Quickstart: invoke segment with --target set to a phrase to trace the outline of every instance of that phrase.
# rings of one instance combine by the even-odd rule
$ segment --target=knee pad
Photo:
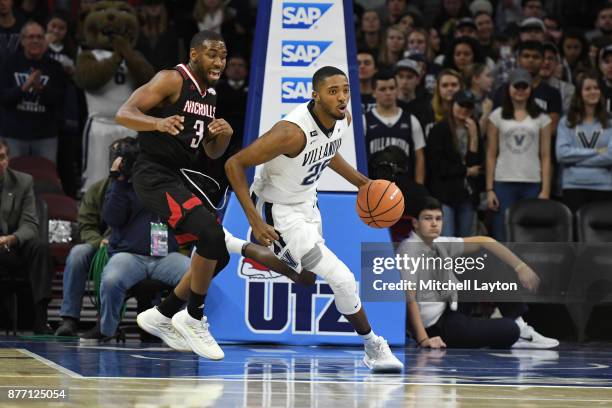
[[[324,245],[317,245],[302,258],[302,265],[303,269],[311,271],[326,280],[334,293],[336,307],[341,314],[346,315],[351,315],[357,312],[361,307],[361,302],[357,292],[357,287],[354,275],[343,262],[339,260],[335,254]]]

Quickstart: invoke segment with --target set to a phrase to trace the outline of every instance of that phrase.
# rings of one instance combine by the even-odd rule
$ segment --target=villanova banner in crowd
[[[311,99],[312,87],[311,78],[316,70],[327,65],[336,66],[348,74],[352,93],[351,99],[352,125],[344,136],[340,152],[347,161],[365,173],[367,169],[362,127],[352,5],[351,0],[315,1],[291,1],[270,0],[259,2],[244,140],[248,145],[298,105]],[[207,313],[215,338],[221,342],[274,342],[290,344],[363,344],[349,323],[336,309],[331,288],[320,278],[313,287],[295,284],[286,278],[248,259],[233,257],[228,266],[214,279],[207,298]],[[324,168],[316,168],[313,177],[321,177],[318,199],[323,221],[323,234],[327,245],[350,269],[360,282],[360,254],[362,242],[389,242],[389,231],[369,228],[360,221],[355,211],[356,189],[331,170],[323,173]],[[366,303],[364,307],[376,333],[385,337],[390,344],[403,345],[405,338],[405,302]],[[231,196],[225,213],[224,226],[235,235],[250,240],[249,224],[236,197]]]

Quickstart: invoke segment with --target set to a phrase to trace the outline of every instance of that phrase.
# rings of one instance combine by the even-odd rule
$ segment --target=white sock
[[[369,344],[374,341],[377,337],[373,331],[374,330],[370,330],[370,332],[364,335],[359,334],[359,336],[363,339],[364,343],[365,344]]]
[[[229,253],[241,254],[242,252],[243,245],[248,242],[244,240],[231,236],[230,238],[226,240],[226,246]]]

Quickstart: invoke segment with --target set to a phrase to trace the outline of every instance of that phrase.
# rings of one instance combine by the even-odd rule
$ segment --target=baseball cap
[[[608,44],[608,45],[600,49],[599,54],[599,58],[600,60],[605,58],[607,55],[612,54],[612,44]]]
[[[395,71],[396,73],[403,69],[407,69],[412,71],[416,73],[416,74],[420,76],[421,74],[421,68],[418,62],[410,58],[406,58],[397,62],[395,67]]]
[[[471,14],[475,16],[477,14],[483,12],[489,15],[493,15],[493,8],[490,2],[486,0],[474,0],[469,6],[469,7]]]
[[[473,108],[475,104],[475,98],[472,92],[464,90],[460,90],[455,93],[453,97],[453,101],[463,107],[468,108]]]
[[[521,31],[523,31],[533,29],[539,29],[544,32],[546,28],[542,20],[536,17],[529,17],[525,19],[520,23],[519,27]]]
[[[532,77],[530,73],[524,69],[520,68],[518,68],[510,72],[509,77],[509,84],[511,85],[515,85],[521,83],[525,83],[529,85],[533,84],[532,83]]]
[[[543,43],[543,49],[544,51],[549,50],[553,52],[557,55],[559,55],[559,51],[558,47],[552,42],[548,41]]]
[[[455,29],[459,29],[463,27],[470,27],[474,29],[475,30],[477,30],[477,27],[473,19],[469,17],[465,17],[458,20],[458,21],[455,27]]]

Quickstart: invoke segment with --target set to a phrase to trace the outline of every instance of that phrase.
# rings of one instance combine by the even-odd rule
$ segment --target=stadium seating
[[[587,204],[578,210],[576,214],[576,225],[578,240],[580,244],[576,266],[571,284],[571,290],[568,295],[568,306],[576,325],[579,341],[584,340],[586,328],[593,309],[597,304],[605,302],[612,302],[612,254],[610,250],[612,243],[612,202],[595,202]]]

